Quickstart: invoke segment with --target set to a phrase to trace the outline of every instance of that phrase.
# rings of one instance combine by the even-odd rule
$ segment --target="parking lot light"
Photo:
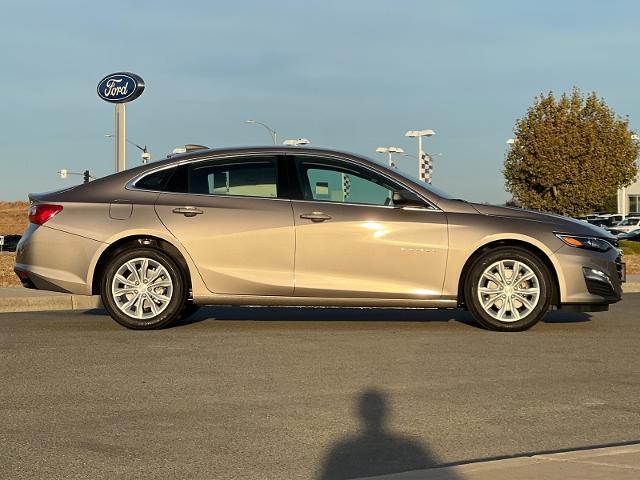
[[[404,153],[404,151],[401,147],[391,146],[389,147],[380,147],[376,148],[376,152],[381,153],[387,153],[388,155],[388,161],[389,167],[394,168],[396,168],[396,165],[393,159],[393,154],[396,153]]]
[[[311,142],[308,139],[304,138],[301,138],[297,139],[288,139],[283,142],[283,145],[288,146],[296,146],[307,145]]]
[[[277,143],[277,134],[276,130],[270,127],[266,124],[258,121],[254,119],[249,119],[244,121],[245,124],[255,125],[259,125],[265,128],[269,133],[275,146]]]

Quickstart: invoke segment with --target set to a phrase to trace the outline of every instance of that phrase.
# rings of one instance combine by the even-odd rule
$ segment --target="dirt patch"
[[[21,286],[19,279],[13,271],[13,269],[15,262],[15,253],[5,253],[0,253],[0,288],[5,287],[14,287]]]
[[[640,274],[640,255],[624,255],[623,260],[627,266],[627,274],[631,275],[635,275]]]
[[[12,202],[0,201],[0,235],[23,234],[27,227],[28,221],[27,211],[28,211],[29,202],[19,202],[21,201]]]

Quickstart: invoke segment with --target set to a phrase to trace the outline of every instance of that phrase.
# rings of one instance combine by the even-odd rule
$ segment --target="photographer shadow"
[[[347,437],[335,443],[326,456],[318,480],[344,480],[383,475],[433,468],[440,463],[437,458],[415,439],[389,430],[385,425],[389,414],[389,407],[386,393],[379,390],[371,389],[360,393],[357,403],[357,411],[361,424],[361,431],[355,435]],[[437,475],[438,480],[462,480],[459,476],[453,472],[438,470]],[[427,471],[421,478],[431,478]]]

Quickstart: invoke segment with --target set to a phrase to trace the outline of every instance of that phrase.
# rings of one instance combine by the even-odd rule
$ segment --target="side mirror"
[[[424,207],[425,203],[418,195],[411,191],[407,190],[398,190],[393,192],[393,205],[402,208],[410,207],[417,208]]]

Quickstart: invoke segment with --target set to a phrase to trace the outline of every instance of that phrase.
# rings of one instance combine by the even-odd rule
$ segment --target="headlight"
[[[566,244],[573,247],[601,252],[605,252],[611,249],[612,245],[608,241],[595,237],[590,237],[562,234],[557,234],[555,235]]]

